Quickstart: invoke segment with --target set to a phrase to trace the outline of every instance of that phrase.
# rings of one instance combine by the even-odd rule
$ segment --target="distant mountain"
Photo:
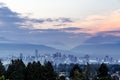
[[[109,43],[116,42],[120,42],[120,36],[116,36],[108,35],[96,35],[98,36],[94,36],[85,41],[84,43],[90,43],[94,44],[105,43]]]
[[[15,56],[14,55],[16,56],[21,54],[19,53],[23,53],[23,55],[33,55],[31,56],[35,55],[35,51],[37,50],[39,52],[37,53],[42,55],[47,54],[53,54],[59,52],[63,54],[73,54],[73,53],[67,50],[62,50],[51,47],[44,45],[29,44],[24,44],[10,43],[0,43],[0,57],[7,56],[13,56],[11,55]]]
[[[25,55],[35,55],[35,50],[37,50],[39,55],[40,53],[41,55],[46,54],[53,54],[57,52],[61,52],[63,54],[71,54],[77,56],[81,56],[81,57],[87,54],[91,56],[92,57],[102,57],[107,55],[117,58],[119,58],[120,54],[119,55],[120,51],[120,43],[112,43],[96,44],[83,44],[75,47],[68,51],[56,49],[45,45],[41,45],[29,44],[23,44],[7,43],[0,43],[0,57],[6,56],[10,56],[14,55],[16,56],[20,54],[21,53],[23,53]]]
[[[18,54],[23,53],[25,55],[35,55],[35,50],[38,50],[38,53],[41,54],[49,54],[61,51],[62,50],[60,50],[50,47],[43,45],[28,44],[18,44],[12,43],[14,44],[10,43],[0,43],[0,58],[1,56],[5,56],[8,55],[6,56],[11,55],[20,55]]]
[[[108,55],[113,57],[118,58],[120,57],[120,43],[110,43],[112,44],[108,43],[109,44],[105,43],[107,44],[86,44],[80,45],[76,47],[75,47],[69,51],[75,52],[77,55],[82,55],[82,56],[86,54],[88,54],[93,57],[102,57]]]

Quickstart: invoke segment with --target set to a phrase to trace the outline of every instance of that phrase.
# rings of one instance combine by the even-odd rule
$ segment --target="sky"
[[[47,45],[53,47],[61,49],[69,49],[78,45],[82,44],[86,44],[107,43],[113,43],[120,42],[120,0],[33,0],[0,0],[0,42],[3,43],[21,43],[40,44]]]

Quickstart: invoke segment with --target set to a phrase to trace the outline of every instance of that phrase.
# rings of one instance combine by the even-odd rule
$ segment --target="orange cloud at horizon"
[[[38,29],[55,29],[68,28],[73,27],[77,28],[81,28],[82,29],[70,30],[64,30],[64,31],[72,33],[86,33],[93,34],[93,35],[100,32],[111,31],[120,30],[120,9],[115,11],[114,11],[108,14],[97,15],[93,15],[89,16],[88,17],[84,19],[78,20],[74,19],[76,20],[73,22],[67,23],[52,21],[54,22],[47,22],[41,23],[37,22],[35,23],[34,21],[34,23],[30,21],[29,21],[24,24],[28,24],[28,26],[23,26],[23,28]],[[116,33],[118,34],[114,34],[114,35],[119,36],[120,34]],[[30,25],[32,27],[27,27]]]
[[[93,34],[100,32],[107,31],[120,30],[120,10],[116,10],[118,11],[115,11],[111,13],[108,15],[94,15],[87,17],[84,21],[75,23],[73,24],[76,25],[78,27],[82,27],[86,29],[85,31],[84,29],[85,32]]]

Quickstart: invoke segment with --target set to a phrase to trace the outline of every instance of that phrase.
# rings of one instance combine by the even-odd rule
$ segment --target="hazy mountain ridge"
[[[18,44],[12,43],[14,44],[10,43],[0,43],[0,51],[1,55],[6,55],[4,56],[9,55],[14,55],[15,54],[16,55],[22,53],[26,55],[34,55],[36,49],[37,50],[38,50],[40,54],[49,53],[60,51],[54,48],[43,45],[27,44]]]
[[[83,44],[75,47],[70,50],[65,50],[55,49],[55,48],[44,45],[28,44],[18,44],[12,43],[14,44],[10,43],[0,43],[0,52],[1,56],[16,55],[20,55],[18,54],[23,53],[25,55],[35,55],[35,50],[38,50],[38,53],[41,54],[53,54],[57,52],[60,52],[64,54],[72,54],[78,56],[83,56],[87,54],[91,56],[92,57],[102,57],[106,55],[109,55],[113,57],[118,57],[120,56],[119,51],[120,53],[120,43],[113,43],[97,44]]]
[[[29,49],[33,48],[37,48],[42,47],[44,50],[44,48],[51,49],[56,49],[54,48],[43,45],[30,44],[23,44],[11,43],[0,43],[0,48],[4,47],[9,48],[11,47],[13,49],[17,48],[16,49],[23,47],[27,49],[28,48]]]
[[[81,55],[88,54],[95,57],[102,57],[106,55],[108,55],[114,57],[119,57],[120,56],[119,51],[120,53],[120,43],[107,43],[103,44],[84,44],[77,46],[70,50],[70,51],[75,52],[78,54],[76,55]]]
[[[66,53],[68,54],[69,52],[71,55],[71,52],[66,50],[62,50],[51,47],[44,45],[29,44],[23,44],[9,43],[0,43],[0,52],[1,56],[16,55],[20,55],[18,54],[23,53],[25,55],[35,55],[35,50],[37,50],[39,54],[52,54],[57,52]]]

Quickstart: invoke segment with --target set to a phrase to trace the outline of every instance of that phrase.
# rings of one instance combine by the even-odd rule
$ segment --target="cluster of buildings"
[[[91,64],[95,64],[104,63],[102,62],[109,64],[120,64],[120,60],[119,59],[115,59],[109,56],[106,56],[102,58],[97,58],[99,57],[92,58],[88,55],[85,55],[82,57],[69,54],[63,54],[59,52],[52,54],[39,54],[38,50],[35,50],[35,54],[33,55],[26,55],[26,56],[22,53],[21,52],[18,56],[16,55],[17,56],[13,55],[5,57],[2,57],[0,58],[3,63],[4,64],[11,63],[9,62],[13,59],[21,59],[26,63],[36,61],[40,61],[42,65],[43,64],[44,64],[45,61],[50,61],[54,64],[72,64],[70,63],[77,64],[75,63],[82,64],[86,64],[87,62]]]

